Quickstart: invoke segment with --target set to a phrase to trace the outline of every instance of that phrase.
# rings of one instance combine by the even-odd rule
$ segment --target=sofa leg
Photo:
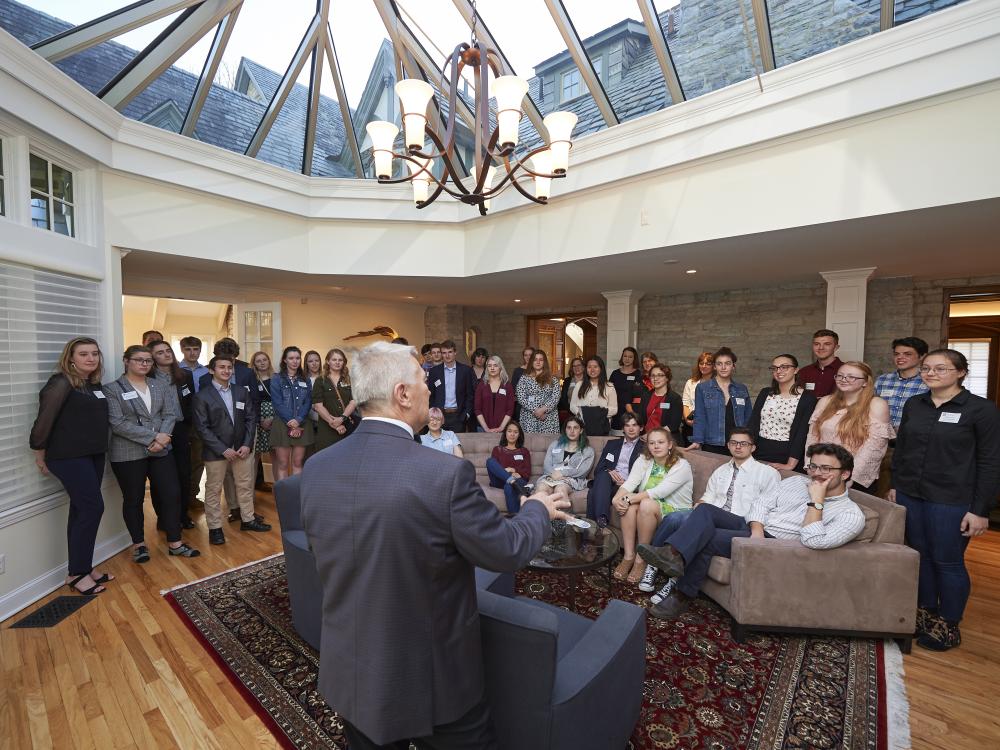
[[[911,653],[913,637],[906,637],[904,638],[899,638],[895,639],[898,646],[903,654],[909,654]]]
[[[731,634],[734,641],[738,643],[744,643],[749,632],[745,626],[738,623],[734,620],[731,629]]]

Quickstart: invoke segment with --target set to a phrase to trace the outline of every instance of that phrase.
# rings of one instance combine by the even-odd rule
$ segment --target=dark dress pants
[[[707,575],[712,556],[730,557],[732,539],[739,537],[749,537],[751,532],[744,518],[707,503],[702,503],[695,508],[681,527],[668,538],[667,542],[681,554],[685,562],[685,573],[678,580],[678,590],[691,597],[697,596],[702,582]]]
[[[191,488],[192,479],[191,460],[190,427],[185,421],[178,421],[175,425],[172,435],[171,446],[171,452],[174,462],[177,476],[179,496],[178,510],[179,520],[188,517],[188,509],[192,503]],[[162,493],[162,488],[152,484],[150,488],[151,501],[158,518],[162,517],[161,499]]]
[[[168,542],[181,541],[181,525],[179,509],[180,490],[177,484],[177,473],[173,456],[169,453],[163,457],[148,457],[132,461],[112,462],[111,466],[121,489],[123,497],[122,514],[133,543],[138,544],[144,542],[144,517],[143,510],[146,481],[148,476],[152,492],[158,492],[159,499],[158,520],[166,534]]]
[[[411,739],[418,750],[497,750],[497,741],[485,696],[459,719],[443,725],[435,726],[432,736]],[[342,720],[345,734],[350,750],[408,750],[411,740],[405,739],[385,744],[376,744],[346,720]]]
[[[104,504],[101,487],[105,465],[105,453],[95,455],[63,459],[46,459],[46,465],[49,470],[63,485],[70,499],[67,529],[68,553],[68,571],[70,576],[88,575],[92,570],[95,542],[104,509]]]
[[[595,521],[602,516],[606,519],[610,519],[611,502],[619,487],[611,477],[609,471],[603,471],[596,474],[587,495],[587,517]]]
[[[458,433],[466,433],[467,425],[466,419],[462,412],[444,412],[444,421],[443,428]]]

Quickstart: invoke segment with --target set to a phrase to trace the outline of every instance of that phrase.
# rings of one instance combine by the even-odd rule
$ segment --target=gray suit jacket
[[[108,457],[111,462],[122,462],[142,459],[151,455],[145,450],[159,432],[172,434],[177,417],[174,411],[174,399],[167,390],[172,388],[152,379],[146,381],[150,391],[151,408],[147,410],[145,404],[123,374],[119,379],[103,385],[102,389],[107,399],[111,434]],[[125,398],[128,393],[136,394],[131,398]]]
[[[202,458],[206,461],[224,460],[224,451],[231,448],[237,451],[241,446],[253,447],[257,417],[254,400],[247,387],[240,385],[231,387],[233,398],[235,422],[231,419],[227,408],[214,384],[210,382],[195,394],[193,404],[193,422],[203,442]]]
[[[416,444],[404,429],[388,423],[365,419],[351,437],[315,454],[306,464],[301,479],[302,519],[323,587],[319,690],[330,705],[377,744],[432,734],[433,727],[461,718],[484,694],[484,682],[474,565],[495,571],[514,571],[524,566],[538,552],[550,531],[547,511],[539,501],[527,502],[516,517],[507,521],[481,491],[471,462]]]

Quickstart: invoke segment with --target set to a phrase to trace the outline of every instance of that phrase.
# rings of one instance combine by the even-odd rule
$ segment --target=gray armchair
[[[478,596],[488,698],[501,750],[533,750],[537,749],[610,750],[625,748],[639,718],[645,669],[645,614],[642,608],[614,599],[596,621],[528,598],[508,598],[480,589]]]

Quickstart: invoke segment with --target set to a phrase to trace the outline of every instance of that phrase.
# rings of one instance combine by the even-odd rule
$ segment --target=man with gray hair
[[[494,748],[496,741],[486,702],[474,566],[496,571],[517,571],[537,554],[549,534],[551,519],[564,518],[568,503],[547,495],[527,498],[516,516],[507,520],[484,495],[472,464],[455,456],[421,447],[412,435],[427,423],[429,392],[419,356],[413,347],[377,342],[360,351],[352,363],[352,391],[364,417],[352,436],[313,456],[306,464],[301,478],[302,520],[323,586],[319,691],[344,720],[345,734],[352,749],[406,746],[413,739],[420,748]]]

